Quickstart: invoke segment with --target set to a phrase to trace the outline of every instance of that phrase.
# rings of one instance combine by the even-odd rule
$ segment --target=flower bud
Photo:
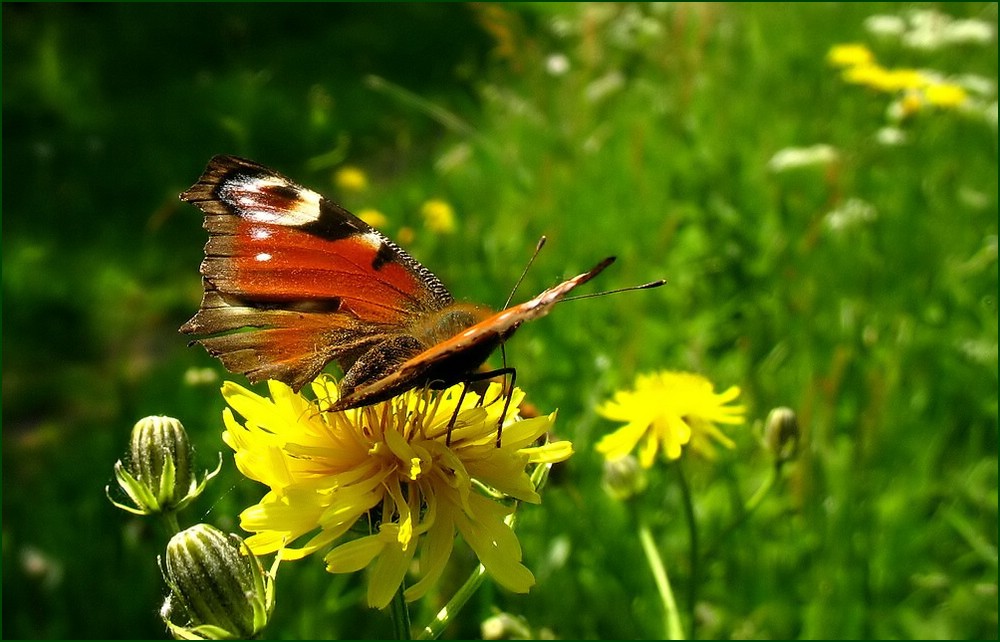
[[[175,511],[187,505],[201,493],[209,480],[217,474],[221,467],[221,454],[219,465],[199,483],[193,471],[193,450],[185,430],[180,422],[174,418],[162,416],[149,416],[137,422],[132,431],[130,447],[126,465],[120,459],[115,465],[115,474],[119,485],[133,502],[135,506],[127,506],[110,499],[118,507],[136,514],[150,514]]]
[[[175,535],[167,545],[165,562],[161,559],[161,570],[171,591],[161,610],[161,616],[175,639],[245,639],[258,635],[266,625],[274,607],[273,574],[265,573],[259,561],[245,546],[240,538],[205,524],[198,524]]]
[[[778,407],[771,410],[767,417],[764,430],[764,441],[765,445],[775,458],[775,462],[779,464],[792,460],[797,456],[800,434],[796,413],[792,409],[785,407]]]
[[[603,487],[614,499],[625,500],[644,491],[647,485],[647,478],[644,470],[634,456],[630,455],[604,461]]]
[[[481,637],[486,640],[532,639],[536,637],[523,619],[505,612],[501,612],[487,618],[481,624]]]

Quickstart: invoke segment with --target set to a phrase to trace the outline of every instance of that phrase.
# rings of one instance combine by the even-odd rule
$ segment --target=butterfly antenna
[[[575,300],[587,299],[631,291],[657,288],[666,284],[666,279],[660,279],[648,283],[611,290],[601,291],[600,292],[564,297],[558,302],[563,302]]]
[[[514,295],[521,284],[531,266],[542,248],[545,244],[547,240],[546,236],[541,236],[531,257],[526,264],[520,276],[517,280],[508,297],[502,309],[505,309],[509,307]]]

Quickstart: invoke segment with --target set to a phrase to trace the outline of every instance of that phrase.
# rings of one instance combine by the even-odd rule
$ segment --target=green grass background
[[[222,450],[219,383],[188,385],[185,371],[219,365],[175,330],[198,308],[203,232],[198,211],[176,200],[215,153],[237,153],[269,165],[354,209],[373,207],[389,216],[388,235],[413,228],[412,252],[461,298],[500,306],[540,234],[550,241],[521,287],[522,298],[613,253],[620,259],[598,282],[611,289],[665,276],[666,288],[565,305],[521,330],[507,349],[521,385],[541,410],[559,408],[559,435],[573,439],[578,454],[554,470],[542,506],[525,507],[518,527],[526,561],[539,583],[526,597],[484,586],[444,636],[477,637],[480,622],[500,608],[562,638],[661,637],[662,609],[636,533],[636,512],[652,525],[689,634],[726,638],[997,638],[997,41],[919,52],[871,39],[862,22],[875,13],[905,14],[912,5],[997,24],[997,4],[523,5],[17,5],[3,4],[3,636],[28,638],[164,636],[156,611],[165,592],[154,560],[166,541],[156,524],[116,511],[103,496],[134,421],[150,413],[178,416],[191,432],[203,468]],[[685,369],[742,389],[749,423],[727,430],[738,445],[711,462],[685,455],[682,463],[697,517],[699,556],[693,565],[676,466],[656,465],[647,491],[630,510],[604,494],[595,441],[614,427],[593,409],[641,371]],[[992,120],[946,110],[923,112],[905,123],[905,145],[878,144],[889,97],[844,83],[824,59],[829,47],[842,42],[866,42],[884,63],[992,78]],[[392,633],[387,614],[362,607],[363,578],[326,575],[318,558],[282,566],[272,638],[381,637]],[[801,451],[756,513],[742,511],[771,464],[760,442],[762,419],[777,405],[795,409],[802,432]],[[238,531],[236,516],[263,491],[238,475],[227,453],[224,473],[181,519]],[[781,173],[768,170],[768,160],[781,149],[823,143],[839,150],[836,163]],[[473,559],[460,549],[438,590],[413,607],[414,624],[423,625],[472,568]],[[457,212],[457,233],[439,236],[422,227],[418,209],[427,198],[444,198]],[[870,204],[876,217],[835,231],[827,215],[854,198]],[[344,163],[363,168],[371,183],[365,194],[339,194],[331,175]],[[554,54],[569,64],[560,76],[547,70]]]

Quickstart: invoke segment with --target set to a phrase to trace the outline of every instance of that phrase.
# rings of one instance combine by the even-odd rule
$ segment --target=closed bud
[[[532,632],[529,626],[523,619],[505,612],[501,612],[488,618],[481,623],[481,635],[484,640],[532,639],[537,637]]]
[[[604,461],[603,484],[606,491],[614,498],[620,500],[625,500],[644,491],[647,485],[647,479],[645,471],[634,456],[628,455],[618,458]]]
[[[764,444],[774,457],[777,464],[781,464],[794,459],[798,453],[800,434],[796,413],[792,409],[785,407],[778,407],[771,410],[766,419],[764,431]]]
[[[226,534],[210,525],[198,524],[175,535],[167,545],[165,561],[161,559],[161,570],[171,591],[161,610],[161,616],[175,639],[246,639],[258,635],[266,625],[274,607],[273,573],[265,573],[259,560],[248,551],[239,537]]]
[[[109,498],[118,507],[136,514],[151,514],[176,511],[186,506],[202,492],[210,479],[218,473],[221,467],[221,454],[219,464],[214,471],[207,473],[199,484],[193,469],[193,450],[184,427],[177,419],[163,416],[150,416],[138,421],[132,430],[130,447],[126,463],[119,460],[115,465],[115,474],[119,485],[135,505],[129,507]]]

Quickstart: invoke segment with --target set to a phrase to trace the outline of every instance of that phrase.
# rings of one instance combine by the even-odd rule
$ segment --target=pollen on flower
[[[458,532],[498,583],[514,592],[526,592],[535,580],[523,563],[517,537],[505,521],[514,508],[497,497],[537,503],[540,499],[526,468],[566,460],[573,451],[568,441],[538,442],[553,426],[555,414],[524,419],[509,411],[504,423],[502,446],[496,447],[496,432],[504,397],[495,383],[486,391],[483,404],[474,392],[466,394],[459,408],[461,385],[438,393],[411,391],[383,403],[341,412],[326,411],[339,396],[335,382],[323,376],[312,384],[313,400],[278,382],[269,381],[270,397],[263,397],[230,382],[222,387],[230,408],[224,411],[225,441],[234,450],[237,466],[244,475],[268,485],[270,492],[240,515],[242,528],[254,533],[246,543],[257,556],[278,551],[282,559],[297,559],[335,544],[325,557],[328,572],[341,573],[371,567],[368,604],[381,608],[388,603],[408,572],[416,568],[417,581],[404,592],[412,601],[425,593],[443,573]],[[368,536],[349,536],[358,521],[375,525]],[[516,408],[525,395],[515,388],[510,408]]]

